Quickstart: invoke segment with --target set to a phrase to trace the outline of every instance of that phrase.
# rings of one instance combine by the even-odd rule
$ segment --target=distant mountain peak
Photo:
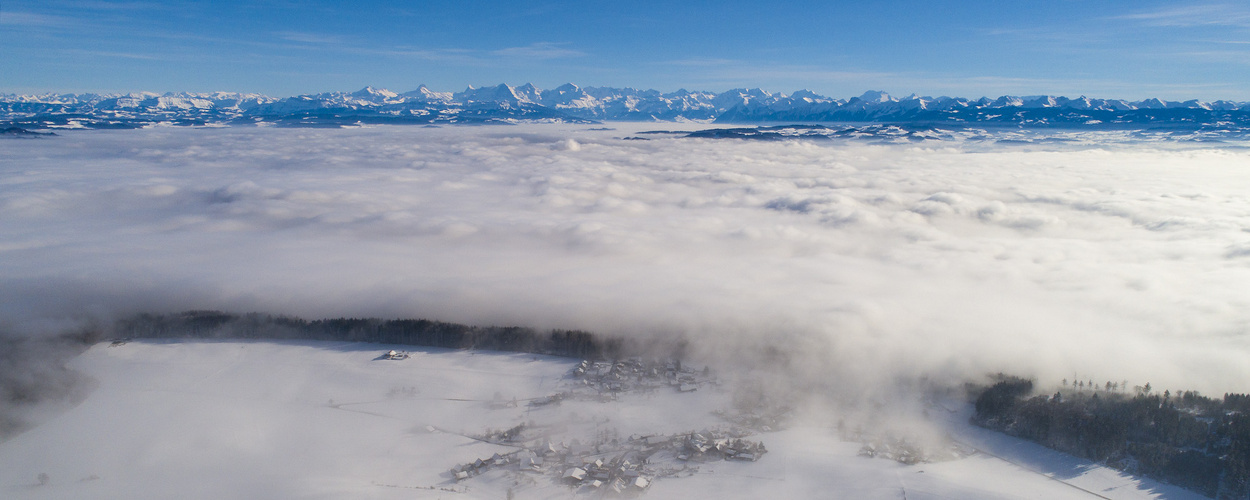
[[[399,94],[385,89],[379,89],[371,86],[367,86],[352,94],[353,96],[360,97],[376,97],[391,98],[398,97]]]
[[[0,124],[25,128],[90,127],[144,126],[154,123],[190,124],[279,122],[304,126],[348,120],[353,123],[487,123],[500,121],[537,120],[580,122],[602,120],[768,123],[785,122],[799,123],[843,121],[905,123],[909,121],[966,126],[976,123],[1055,127],[1246,127],[1250,130],[1250,103],[1227,101],[1170,101],[1154,98],[1139,101],[1042,95],[969,99],[954,97],[928,97],[912,94],[900,100],[880,90],[870,90],[848,100],[825,97],[803,88],[788,95],[755,88],[737,88],[718,93],[681,88],[672,92],[606,87],[580,87],[570,82],[546,91],[529,82],[516,87],[503,83],[485,87],[469,86],[462,92],[436,92],[421,84],[414,90],[400,94],[370,85],[353,92],[327,92],[282,98],[227,92],[140,92],[105,94],[0,95]]]
[[[890,102],[893,100],[888,93],[881,91],[875,91],[871,90],[865,92],[858,97],[861,101],[873,103],[879,103]]]
[[[796,91],[792,93],[789,97],[793,99],[811,99],[815,100],[820,99],[825,99],[825,97],[815,93],[807,89],[802,89]]]

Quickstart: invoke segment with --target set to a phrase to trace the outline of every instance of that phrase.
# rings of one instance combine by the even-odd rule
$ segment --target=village
[[[609,492],[617,494],[640,493],[648,489],[656,478],[678,477],[695,473],[699,463],[726,460],[754,462],[768,452],[762,443],[743,439],[735,433],[719,430],[704,430],[676,435],[632,436],[625,440],[614,439],[585,445],[576,440],[566,444],[544,439],[525,444],[515,451],[480,459],[453,467],[448,473],[458,482],[495,470],[521,471],[547,476],[576,490]],[[524,428],[507,434],[515,439],[524,435]],[[512,444],[505,439],[497,444]]]
[[[448,473],[457,483],[494,470],[515,471],[547,477],[576,491],[623,495],[634,495],[644,493],[656,479],[694,474],[701,463],[725,460],[752,462],[759,460],[767,451],[763,443],[744,439],[754,431],[736,426],[725,429],[706,429],[675,434],[634,435],[623,439],[611,432],[604,431],[588,443],[574,438],[567,442],[555,440],[566,428],[562,425],[542,425],[526,423],[502,431],[488,432],[474,438],[495,444],[516,447],[515,451],[496,454],[452,467]],[[527,401],[528,408],[535,409],[558,405],[567,400],[610,402],[627,393],[651,393],[662,390],[689,393],[719,384],[707,368],[696,370],[683,366],[679,360],[648,360],[633,358],[614,362],[584,360],[570,370],[566,378],[566,390]],[[515,406],[517,400],[506,400],[498,395],[489,405],[492,410]]]
[[[635,434],[622,438],[613,428],[599,428],[594,437],[571,438],[573,423],[527,421],[508,428],[466,436],[482,442],[514,448],[450,467],[447,473],[448,480],[457,484],[494,471],[509,474],[520,484],[543,479],[581,493],[632,497],[646,492],[657,479],[686,477],[698,473],[700,465],[722,461],[754,463],[769,452],[763,442],[747,439],[756,434],[784,429],[794,410],[762,390],[736,394],[732,406],[711,412],[725,424],[719,427],[675,433]],[[721,390],[721,383],[708,368],[695,369],[675,360],[632,358],[613,361],[583,360],[571,368],[561,382],[559,392],[520,400],[497,393],[485,406],[492,410],[514,409],[524,405],[525,413],[541,412],[570,401],[609,403],[630,394],[647,396],[663,392],[689,394],[701,390]],[[976,451],[948,442],[937,443],[889,434],[876,435],[838,425],[843,440],[863,443],[859,456],[897,461],[906,465],[957,459]],[[405,360],[410,356],[404,351],[389,351],[376,358],[380,360]]]

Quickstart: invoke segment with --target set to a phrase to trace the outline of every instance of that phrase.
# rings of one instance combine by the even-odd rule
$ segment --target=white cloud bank
[[[50,140],[0,141],[0,316],[9,328],[26,331],[131,313],[213,308],[317,316],[423,317],[476,324],[518,324],[632,335],[690,335],[699,350],[730,360],[769,344],[789,355],[794,368],[822,379],[850,373],[880,378],[1013,372],[1040,377],[1149,382],[1155,387],[1245,392],[1250,367],[1250,153],[1243,149],[1120,145],[1026,150],[945,143],[924,146],[668,139],[624,141],[631,132],[562,125],[507,127],[312,129],[157,129],[71,133]]]

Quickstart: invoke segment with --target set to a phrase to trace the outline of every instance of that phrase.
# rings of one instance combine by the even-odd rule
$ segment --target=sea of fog
[[[1087,140],[1039,144],[951,141],[887,144],[856,140],[782,141],[683,138],[676,134],[638,134],[672,124],[536,125],[320,129],[160,127],[125,131],[70,131],[42,139],[0,141],[0,326],[11,334],[38,335],[139,313],[208,309],[320,317],[418,317],[472,324],[576,329],[641,338],[684,336],[696,356],[724,366],[782,365],[795,384],[872,385],[874,381],[924,378],[956,380],[1002,371],[1056,383],[1064,378],[1219,393],[1248,390],[1250,347],[1250,150],[1234,145]]]

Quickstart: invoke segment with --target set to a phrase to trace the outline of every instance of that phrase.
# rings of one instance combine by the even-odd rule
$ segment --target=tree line
[[[619,359],[627,356],[648,354],[648,350],[662,349],[667,355],[680,357],[685,347],[680,340],[666,346],[645,346],[584,331],[555,329],[544,331],[523,327],[474,326],[421,319],[340,318],[313,320],[256,313],[236,314],[217,311],[189,311],[176,314],[141,314],[118,321],[114,326],[113,335],[120,338],[179,338],[303,340],[361,342],[461,349],[476,349],[543,354],[584,359]]]
[[[1051,448],[1187,488],[1220,500],[1250,500],[1250,394],[1225,394],[1223,398],[1206,397],[1195,391],[1151,395],[1148,384],[1130,394],[1114,392],[1059,391],[1054,394],[1034,395],[1033,380],[1000,375],[997,382],[980,393],[975,402],[975,424],[1036,442]]]

